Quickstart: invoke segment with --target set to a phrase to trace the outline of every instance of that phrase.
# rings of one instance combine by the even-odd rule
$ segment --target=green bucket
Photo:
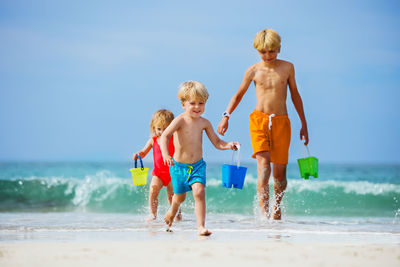
[[[306,147],[309,157],[301,158],[297,160],[298,162],[300,173],[302,178],[307,179],[311,176],[315,177],[313,178],[318,178],[318,160],[316,157],[310,156],[310,154],[307,145]]]

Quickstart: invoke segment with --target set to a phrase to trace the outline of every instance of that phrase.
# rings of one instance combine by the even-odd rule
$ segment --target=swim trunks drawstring
[[[272,136],[271,132],[272,122],[272,117],[275,117],[275,114],[272,114],[268,116],[268,122],[269,134]],[[272,146],[272,138],[270,140],[270,146]]]
[[[188,166],[188,172],[187,170],[188,176],[188,177],[186,181],[190,181],[189,180],[191,173],[191,172],[193,168],[193,166]]]
[[[272,124],[272,117],[275,117],[275,114],[272,114],[268,116],[268,124],[269,130],[271,130]]]

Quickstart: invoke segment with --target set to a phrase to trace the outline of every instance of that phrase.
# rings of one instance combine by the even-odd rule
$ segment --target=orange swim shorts
[[[271,162],[279,164],[288,164],[289,149],[291,136],[291,127],[288,115],[281,115],[277,116],[273,114],[267,114],[257,110],[254,110],[249,116],[249,125],[251,141],[252,141],[253,153],[252,157],[255,158],[255,156],[258,152],[269,151]]]

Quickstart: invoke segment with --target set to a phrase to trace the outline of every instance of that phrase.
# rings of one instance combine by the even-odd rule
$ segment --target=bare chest
[[[258,70],[255,75],[254,78],[254,82],[256,86],[257,89],[269,90],[273,90],[286,89],[288,82],[288,74],[283,71],[279,70],[268,70],[262,69],[264,70]]]
[[[202,126],[195,123],[186,123],[179,129],[178,133],[179,139],[180,139],[182,143],[184,143],[201,140],[202,138],[203,130]]]

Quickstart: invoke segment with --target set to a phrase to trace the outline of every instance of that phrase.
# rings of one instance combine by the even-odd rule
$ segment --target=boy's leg
[[[171,207],[172,203],[172,199],[174,194],[173,191],[172,182],[168,182],[170,183],[167,186],[167,195],[168,201]],[[176,220],[180,221],[181,219],[182,221],[181,208],[179,208],[178,213],[176,216]]]
[[[168,202],[170,205],[171,207],[172,203],[172,199],[174,194],[173,191],[172,182],[168,182],[170,183],[167,186],[167,194]]]
[[[211,232],[207,229],[205,227],[206,205],[205,200],[205,189],[203,184],[198,182],[195,183],[191,185],[195,202],[195,212],[198,230],[199,231],[199,235],[204,235],[206,236],[211,235]]]
[[[287,164],[273,164],[274,189],[275,200],[275,204],[273,208],[273,219],[277,220],[281,220],[281,201],[283,197],[285,190],[287,186],[286,171]]]
[[[163,186],[163,182],[162,181],[159,177],[155,176],[153,176],[151,181],[150,188],[149,196],[150,216],[148,219],[149,221],[154,220],[155,220],[157,216],[158,202],[158,197],[159,193]]]
[[[262,214],[268,217],[269,213],[269,178],[271,173],[270,158],[270,153],[267,151],[258,152],[255,156],[257,161],[257,175],[258,173],[257,182],[257,191],[259,203],[261,210]]]
[[[186,193],[182,193],[184,194],[174,194],[172,199],[172,203],[170,208],[166,214],[164,219],[165,223],[169,226],[171,226],[174,218],[176,214],[179,209],[180,204],[184,201],[186,197]]]

